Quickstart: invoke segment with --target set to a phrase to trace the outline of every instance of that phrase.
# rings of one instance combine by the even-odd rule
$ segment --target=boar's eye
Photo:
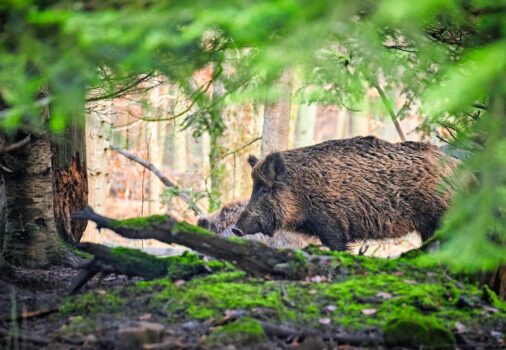
[[[268,188],[264,186],[260,187],[258,191],[260,195],[264,195],[268,193],[269,192],[269,188]]]

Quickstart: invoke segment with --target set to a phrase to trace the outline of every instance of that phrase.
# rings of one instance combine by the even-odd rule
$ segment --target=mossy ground
[[[104,295],[83,294],[68,300],[60,309],[60,313],[66,315],[89,315],[102,318],[113,312],[126,314],[133,317],[147,313],[159,315],[161,321],[168,325],[195,320],[200,322],[223,319],[230,310],[240,310],[244,316],[277,324],[286,324],[299,329],[317,329],[334,325],[358,332],[368,329],[391,329],[393,320],[408,316],[413,320],[437,320],[436,333],[451,332],[458,323],[469,329],[486,325],[493,330],[502,330],[506,325],[506,304],[497,299],[493,293],[464,276],[450,276],[447,270],[441,266],[419,267],[416,260],[405,258],[389,260],[332,252],[317,252],[328,256],[335,272],[331,280],[323,276],[312,281],[268,281],[252,278],[228,265],[220,262],[207,262],[207,266],[214,266],[213,273],[198,276],[186,282],[179,281],[173,282],[166,278],[152,281],[139,282],[132,286],[109,291]],[[202,260],[193,255],[180,258],[193,264],[201,264]],[[175,263],[169,272],[177,273]],[[409,326],[409,322],[400,322],[401,327]]]

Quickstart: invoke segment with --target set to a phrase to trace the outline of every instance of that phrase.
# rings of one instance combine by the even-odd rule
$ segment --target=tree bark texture
[[[88,188],[86,162],[85,133],[84,126],[79,124],[78,121],[73,121],[66,129],[63,137],[57,138],[53,144],[53,154],[54,184],[55,195],[54,196],[54,214],[58,232],[63,239],[69,242],[79,242],[86,228],[87,224],[82,222],[73,222],[71,219],[71,214],[84,208],[88,202]]]
[[[264,121],[262,135],[262,143],[261,147],[263,157],[273,152],[279,151],[283,151],[288,149],[290,126],[291,98],[293,75],[292,71],[287,71],[282,76],[275,88],[282,92],[279,95],[279,100],[274,103],[270,103],[265,106],[264,113]]]
[[[38,267],[48,265],[59,255],[62,245],[58,237],[55,219],[54,203],[53,172],[51,143],[48,136],[44,135],[33,139],[29,145],[10,154],[6,161],[6,166],[13,171],[5,174],[5,192],[6,196],[5,225],[5,232],[3,250],[4,257],[12,264],[30,267]]]

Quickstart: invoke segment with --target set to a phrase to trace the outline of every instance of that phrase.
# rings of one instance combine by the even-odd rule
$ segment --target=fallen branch
[[[103,245],[88,242],[76,245],[78,248],[90,254],[94,255],[94,259],[87,263],[81,266],[81,271],[72,283],[70,294],[75,293],[98,273],[107,274],[117,274],[129,276],[138,276],[150,279],[160,278],[165,277],[172,280],[184,279],[188,279],[198,274],[209,273],[210,271],[203,262],[192,260],[185,262],[178,261],[178,257],[171,257],[161,258],[153,256],[138,250],[126,248],[111,248]]]
[[[20,314],[13,317],[9,315],[10,316],[0,318],[1,321],[5,321],[10,322],[14,320],[18,321],[20,320],[24,320],[38,318],[45,317],[50,315],[58,311],[58,308],[43,308],[43,309],[35,311],[25,311]]]
[[[230,262],[246,272],[254,276],[269,279],[303,279],[313,274],[322,274],[322,265],[310,261],[299,253],[289,250],[277,250],[269,247],[260,242],[243,240],[235,237],[231,238],[220,237],[202,228],[183,222],[179,222],[167,217],[167,221],[162,222],[159,217],[151,222],[147,217],[144,221],[140,219],[124,220],[120,221],[108,218],[94,212],[91,208],[87,207],[82,211],[73,214],[74,219],[90,220],[96,223],[98,228],[106,228],[114,231],[125,238],[134,239],[153,239],[170,244],[174,243],[185,246],[201,253]]]
[[[121,154],[127,158],[131,160],[136,162],[152,172],[156,176],[158,177],[163,184],[167,187],[178,189],[176,182],[163,175],[163,173],[151,163],[127,151],[115,146],[111,146],[110,148],[115,151]],[[197,205],[192,203],[190,199],[186,194],[182,192],[178,192],[178,196],[194,211],[196,215],[201,216],[205,211]]]

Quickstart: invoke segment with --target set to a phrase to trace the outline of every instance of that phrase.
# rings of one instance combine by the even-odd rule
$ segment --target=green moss
[[[408,314],[413,318],[432,316],[446,329],[451,329],[457,320],[469,328],[487,323],[503,324],[506,317],[506,309],[493,293],[482,289],[466,279],[449,278],[446,270],[439,267],[428,271],[403,258],[393,262],[387,260],[364,257],[355,257],[348,254],[331,252],[325,260],[331,267],[329,274],[333,277],[332,281],[318,283],[303,281],[268,281],[252,278],[229,264],[216,261],[206,262],[191,252],[179,257],[164,258],[168,275],[172,278],[181,277],[185,270],[192,274],[206,264],[212,271],[196,275],[185,283],[172,283],[168,278],[142,282],[123,290],[136,306],[140,295],[147,301],[142,304],[143,312],[166,315],[168,322],[179,322],[191,320],[221,319],[228,310],[243,310],[246,316],[253,317],[260,315],[267,318],[269,322],[291,324],[298,328],[319,328],[321,318],[330,318],[332,324],[355,330],[373,327],[383,328],[391,320]],[[94,294],[88,298],[75,299],[62,310],[69,313],[110,313],[111,308],[105,307],[103,295]],[[460,297],[470,300],[476,308],[458,308],[457,303]],[[484,310],[482,297],[493,305],[497,311]],[[296,257],[301,257],[301,264],[306,263],[304,253],[296,252]],[[130,306],[118,308],[122,312],[129,313]],[[174,265],[168,263],[172,258]]]
[[[266,336],[260,322],[250,317],[245,317],[222,327],[215,329],[206,339],[205,343],[209,346],[222,346],[232,344],[244,346],[253,345],[258,345],[266,340]]]
[[[207,236],[215,236],[215,234],[201,227],[193,225],[183,221],[184,222],[179,222],[174,225],[171,230],[173,234],[184,233],[196,233]]]
[[[97,325],[94,321],[89,319],[82,316],[76,316],[70,320],[68,324],[65,324],[62,328],[62,332],[67,336],[81,335],[85,335],[89,334],[93,332],[97,329]]]
[[[117,263],[126,267],[130,271],[138,271],[148,278],[155,278],[164,276],[168,266],[168,262],[166,258],[160,258],[143,252],[137,249],[133,249],[121,247],[116,247],[111,250],[112,256],[116,257]]]
[[[236,236],[231,236],[227,238],[227,240],[236,244],[244,245],[248,242],[244,239]]]
[[[483,285],[482,288],[482,294],[481,296],[482,300],[491,305],[499,309],[506,310],[506,304],[505,302],[500,300],[500,299],[494,291],[490,289],[488,285]]]
[[[87,260],[91,260],[95,257],[93,255],[78,249],[69,244],[65,246],[72,251],[71,252],[77,256],[78,256]]]
[[[288,277],[290,277],[295,278],[306,275],[308,270],[307,261],[305,254],[301,251],[295,250],[291,256],[292,259],[291,259],[289,263],[290,265],[290,270],[292,275]]]
[[[169,257],[164,260],[167,262],[167,277],[172,280],[183,279],[189,278],[198,274],[204,273],[208,273],[207,266],[203,259],[194,253],[188,252],[184,252],[182,255],[178,256]]]
[[[111,220],[110,224],[112,228],[117,227],[127,227],[139,229],[148,228],[153,225],[156,224],[164,223],[169,221],[169,217],[165,215],[151,215],[153,216],[143,217],[132,218],[121,220]]]
[[[101,294],[93,292],[89,292],[81,295],[78,295],[66,298],[65,300],[59,309],[59,313],[63,315],[77,314],[80,315],[87,315],[99,313],[113,313],[119,311],[126,301],[118,295],[112,292]]]
[[[412,314],[395,317],[387,322],[384,328],[384,337],[386,346],[400,346],[418,348],[443,349],[451,349],[455,348],[456,344],[453,334],[433,318]]]

